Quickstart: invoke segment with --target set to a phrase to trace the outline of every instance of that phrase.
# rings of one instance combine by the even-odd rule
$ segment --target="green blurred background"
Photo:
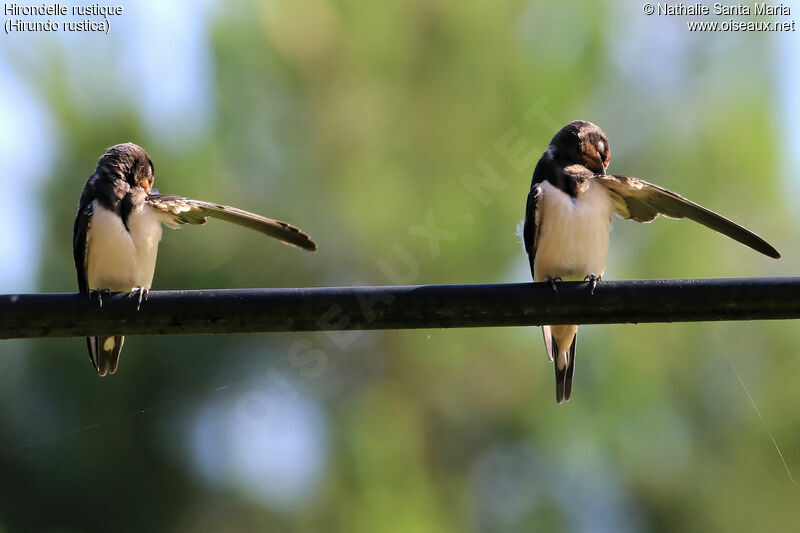
[[[640,2],[512,1],[158,2],[126,2],[109,35],[24,33],[0,36],[0,293],[75,291],[70,232],[81,188],[107,146],[132,140],[150,151],[160,191],[234,205],[295,223],[311,234],[321,249],[310,255],[222,222],[164,232],[154,289],[507,282],[529,280],[527,261],[514,230],[523,213],[533,165],[558,127],[578,118],[599,123],[611,140],[613,172],[637,175],[677,191],[757,231],[784,253],[777,263],[689,221],[615,222],[606,275],[608,279],[796,275],[798,247],[800,40],[797,34],[689,33],[685,17],[644,16]],[[786,531],[796,528],[800,488],[792,482],[731,364],[735,365],[794,474],[800,479],[800,333],[795,322],[767,322],[583,326],[574,400],[556,407],[552,373],[537,328],[127,338],[119,373],[103,380],[94,375],[82,339],[0,341],[0,531],[556,531]],[[449,233],[433,249],[418,228],[428,222]],[[473,194],[464,182],[486,173],[496,176],[492,187]]]

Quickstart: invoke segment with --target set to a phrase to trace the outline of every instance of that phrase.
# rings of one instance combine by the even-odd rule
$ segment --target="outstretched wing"
[[[781,257],[779,252],[763,239],[745,228],[669,190],[634,177],[615,175],[598,175],[594,177],[611,192],[615,211],[621,217],[642,222],[650,222],[660,214],[672,218],[688,218],[742,243],[763,254],[776,259]]]
[[[207,217],[218,218],[245,227],[255,230],[293,246],[314,252],[318,248],[311,238],[298,228],[287,223],[266,217],[236,208],[172,195],[153,194],[147,197],[148,204],[161,214],[165,224],[174,227],[184,224],[205,224]]]

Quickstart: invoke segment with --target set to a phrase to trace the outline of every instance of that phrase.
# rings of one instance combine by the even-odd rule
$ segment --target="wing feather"
[[[73,254],[78,280],[79,292],[84,293],[89,293],[86,268],[87,236],[92,219],[93,211],[91,202],[86,201],[82,195],[77,215],[74,223],[73,232]]]
[[[642,222],[650,222],[660,214],[670,218],[688,218],[731,238],[763,254],[776,259],[782,257],[776,249],[759,236],[726,218],[695,203],[672,191],[634,177],[615,175],[597,175],[596,179],[616,196],[612,198],[615,212],[622,217]]]
[[[308,235],[298,228],[285,222],[269,218],[233,207],[176,196],[155,194],[147,197],[147,202],[162,215],[162,220],[169,226],[176,227],[182,224],[205,224],[207,217],[218,218],[262,233],[290,245],[314,252],[318,248]]]
[[[534,263],[539,236],[540,224],[540,213],[538,207],[538,203],[542,195],[541,183],[534,183],[531,187],[527,200],[526,209],[526,213],[523,230],[523,240],[525,248],[529,258],[529,263],[532,277],[534,274]]]

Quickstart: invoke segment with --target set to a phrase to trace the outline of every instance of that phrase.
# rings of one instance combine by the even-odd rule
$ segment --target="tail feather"
[[[544,325],[546,326],[542,326],[542,331],[544,339],[545,348],[546,348],[547,355],[551,362],[554,361],[554,356],[552,335],[550,326]]]
[[[124,336],[114,336],[112,337],[87,337],[87,343],[90,359],[99,376],[104,376],[110,373],[115,373],[118,367],[121,350],[124,343]]]
[[[551,358],[554,362],[556,389],[556,400],[559,405],[564,401],[565,391],[565,382],[566,368],[565,366],[559,367],[559,348],[555,338],[551,338]]]
[[[569,357],[568,366],[566,371],[565,384],[565,393],[564,400],[569,401],[571,397],[574,370],[575,368],[575,361],[577,338],[577,331],[569,348]]]
[[[554,363],[556,386],[556,400],[558,404],[569,401],[571,397],[574,370],[577,339],[577,332],[576,332],[570,345],[569,349],[562,354],[557,342],[551,335],[549,346],[551,350],[550,356]]]

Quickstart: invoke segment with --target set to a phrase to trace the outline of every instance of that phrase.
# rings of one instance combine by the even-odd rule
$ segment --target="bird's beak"
[[[146,193],[149,195],[151,190],[151,186],[148,180],[144,179],[139,182],[141,186],[145,189]]]
[[[603,175],[607,174],[606,173],[607,168],[605,164],[601,162],[602,172]]]

